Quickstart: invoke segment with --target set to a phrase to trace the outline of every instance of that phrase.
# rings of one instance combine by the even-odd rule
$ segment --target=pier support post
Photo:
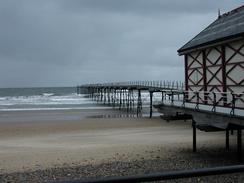
[[[123,97],[122,102],[122,106],[125,107],[125,99],[126,101],[125,89],[122,89],[122,99]]]
[[[100,96],[100,102],[102,102],[103,98],[103,89],[101,87],[100,93],[101,91]]]
[[[94,89],[92,87],[91,92],[91,99],[94,100]]]
[[[196,123],[193,119],[192,123],[193,133],[193,152],[196,152]]]
[[[129,110],[129,90],[125,91],[127,92],[126,95],[126,104],[127,114],[128,116]]]
[[[111,89],[107,89],[107,95],[108,101],[108,105],[110,105],[110,95]]]
[[[116,105],[116,98],[117,100],[116,96],[117,92],[116,94],[116,89],[114,89],[114,91],[113,95],[114,93],[113,98],[113,107],[117,106]]]
[[[104,104],[106,104],[106,90],[108,89],[104,88],[104,98],[103,96],[104,100]]]
[[[139,112],[141,115],[142,106],[141,95],[141,91],[142,90],[138,89],[138,94],[137,107],[137,117],[139,117]]]
[[[79,86],[77,86],[77,94],[80,94],[79,90]]]
[[[226,129],[226,150],[229,150],[229,129]]]
[[[241,163],[242,159],[242,129],[238,129],[237,132],[237,147],[238,159]]]
[[[131,88],[129,91],[129,103],[130,101],[129,107],[130,105],[129,109],[132,110],[132,96],[133,90]]]
[[[150,91],[150,118],[152,118],[152,103],[153,93],[154,92]]]
[[[161,94],[162,92],[161,101],[163,104],[164,102],[164,92],[162,90]]]
[[[120,89],[119,98],[119,111],[121,109],[122,103],[122,89]]]
[[[134,96],[134,90],[132,90],[132,108],[134,109],[135,104],[134,103],[134,99],[135,101]]]

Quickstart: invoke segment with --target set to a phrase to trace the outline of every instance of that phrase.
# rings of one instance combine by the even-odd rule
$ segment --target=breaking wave
[[[88,99],[85,95],[73,93],[62,95],[55,95],[55,93],[43,93],[39,95],[21,96],[8,96],[0,97],[0,111],[27,110],[44,110],[65,109],[70,109],[87,108],[97,107],[95,102]]]

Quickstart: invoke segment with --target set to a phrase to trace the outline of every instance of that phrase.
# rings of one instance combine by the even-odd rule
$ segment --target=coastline
[[[16,180],[12,182],[24,182],[19,176],[25,177],[26,182],[33,180],[37,182],[83,178],[88,177],[100,177],[102,172],[107,172],[102,176],[122,175],[138,174],[142,173],[153,172],[175,169],[183,169],[206,167],[233,164],[237,163],[235,156],[235,149],[229,152],[225,151],[225,136],[224,132],[207,133],[199,131],[197,133],[198,149],[198,153],[192,153],[192,136],[191,121],[177,121],[167,122],[158,117],[150,119],[146,117],[142,118],[125,117],[119,118],[112,116],[118,113],[112,110],[100,111],[100,113],[110,114],[110,117],[97,118],[97,115],[73,120],[68,118],[61,120],[39,120],[33,122],[29,121],[13,122],[0,121],[0,181],[4,182]],[[59,111],[65,115],[82,111]],[[70,176],[66,176],[68,171],[80,170]],[[230,139],[231,144],[235,144],[235,139],[233,135]],[[34,113],[26,112],[30,117]],[[117,175],[113,169],[118,170]],[[93,111],[97,114],[98,111]]]

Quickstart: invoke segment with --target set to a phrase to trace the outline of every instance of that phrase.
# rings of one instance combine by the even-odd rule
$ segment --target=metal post
[[[185,107],[186,99],[186,94],[183,90],[183,96],[182,107]]]
[[[232,93],[231,96],[232,94],[232,102],[231,102],[232,104],[231,109],[232,107],[230,114],[233,115],[235,114],[235,105],[236,99],[235,94]]]
[[[116,89],[114,89],[114,91],[113,95],[114,93],[113,98],[113,107],[115,107],[116,103]]]
[[[77,94],[79,94],[79,86],[77,86]]]
[[[107,96],[108,94],[107,98],[108,96],[108,103],[110,106],[110,93],[111,89],[108,89]]]
[[[134,109],[135,104],[134,103],[134,90],[132,90],[132,108]]]
[[[129,109],[132,110],[132,90],[130,88],[129,93]]]
[[[199,110],[199,103],[200,101],[199,92],[194,93],[196,94],[196,104],[195,109],[198,110]]]
[[[175,104],[174,103],[174,93],[171,89],[171,105]]]
[[[216,98],[216,94],[217,93],[213,92],[213,105],[212,112],[216,112],[216,106],[217,105]]]
[[[238,160],[241,161],[242,161],[242,131],[243,130],[239,129],[237,131],[237,146]]]
[[[92,100],[96,101],[95,100],[95,88],[93,86],[92,93]]]
[[[161,100],[163,104],[164,102],[164,92],[162,90],[162,97]]]
[[[103,99],[103,89],[101,87],[101,96],[100,100],[102,103]]]
[[[226,129],[226,150],[229,150],[229,129]]]
[[[138,95],[137,108],[137,118],[139,115],[140,112],[141,114],[141,104],[142,106],[141,97],[141,91],[142,90],[138,89]]]
[[[150,118],[152,118],[152,103],[153,93],[154,92],[150,91]]]
[[[128,89],[127,98],[127,113],[129,111],[130,107],[130,89]]]
[[[119,109],[121,109],[122,101],[122,89],[120,89],[120,97],[119,95],[120,99],[119,104]]]
[[[104,104],[106,104],[106,88],[104,88]]]
[[[196,152],[196,123],[193,119],[192,123],[193,131],[193,152]]]
[[[125,89],[122,89],[122,99],[123,97],[122,102],[122,106],[125,107]]]

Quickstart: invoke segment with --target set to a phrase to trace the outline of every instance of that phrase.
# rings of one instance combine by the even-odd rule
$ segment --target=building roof
[[[206,45],[216,42],[225,40],[231,38],[239,37],[244,35],[244,5],[242,6],[237,8],[231,11],[219,16],[218,19],[217,19],[206,28],[197,35],[178,50],[179,54],[182,54],[182,52]]]

